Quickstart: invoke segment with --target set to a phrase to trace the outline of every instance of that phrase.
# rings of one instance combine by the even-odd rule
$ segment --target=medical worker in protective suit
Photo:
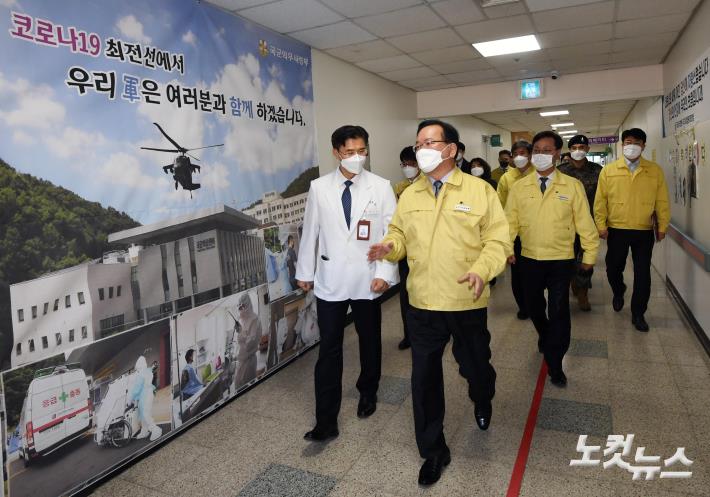
[[[140,356],[136,362],[135,369],[136,373],[130,397],[130,401],[137,405],[141,427],[135,438],[140,439],[150,437],[149,441],[156,441],[162,434],[162,429],[158,427],[153,418],[152,414],[154,399],[153,370],[147,366],[145,356]]]
[[[237,354],[237,369],[234,382],[236,389],[248,383],[256,377],[257,363],[257,354],[259,343],[262,333],[261,325],[256,314],[253,309],[250,296],[246,293],[240,297],[238,305],[238,321],[240,328],[237,338],[237,342],[239,347]]]

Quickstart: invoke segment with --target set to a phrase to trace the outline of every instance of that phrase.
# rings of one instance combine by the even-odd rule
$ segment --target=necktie
[[[345,186],[341,199],[343,207],[346,222],[348,229],[350,229],[351,213],[351,207],[352,201],[351,196],[350,187],[353,183],[352,181],[348,180],[344,182]]]
[[[438,197],[438,195],[443,184],[442,181],[438,180],[436,180],[433,184],[435,197]]]
[[[541,177],[540,179],[541,185],[540,183],[540,188],[543,196],[546,190],[546,183],[548,179],[547,177]]]

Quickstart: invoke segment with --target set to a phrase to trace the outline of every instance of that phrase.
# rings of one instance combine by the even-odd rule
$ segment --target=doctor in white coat
[[[303,437],[308,440],[321,441],[339,436],[337,420],[342,398],[343,340],[347,309],[351,308],[359,340],[361,372],[356,385],[360,393],[357,415],[363,419],[376,411],[377,393],[381,372],[381,321],[380,294],[398,282],[397,265],[383,261],[372,263],[367,260],[369,245],[383,237],[396,208],[396,201],[389,181],[363,169],[368,153],[368,132],[361,127],[348,125],[336,129],[331,138],[333,153],[340,165],[336,170],[311,182],[305,212],[303,230],[296,273],[297,284],[305,291],[314,290],[317,301],[317,315],[321,338],[318,360],[315,369],[316,426]]]

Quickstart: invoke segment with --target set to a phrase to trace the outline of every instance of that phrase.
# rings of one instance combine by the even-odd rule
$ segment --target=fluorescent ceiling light
[[[551,124],[551,126],[552,128],[567,127],[575,126],[573,122],[565,122],[567,123],[563,123]]]
[[[538,114],[542,117],[556,116],[563,115],[569,115],[569,111],[567,110],[560,110],[556,111],[553,111],[541,112]]]
[[[488,57],[509,54],[533,51],[541,49],[535,35],[527,35],[525,36],[510,38],[472,44],[475,49],[484,57]]]
[[[568,131],[567,131],[560,133],[559,134],[564,137],[569,137],[577,134],[579,132],[576,130],[570,130]]]

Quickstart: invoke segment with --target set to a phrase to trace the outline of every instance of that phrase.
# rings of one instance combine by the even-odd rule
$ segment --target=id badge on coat
[[[357,240],[370,240],[370,230],[371,222],[368,220],[360,220],[357,225]]]

